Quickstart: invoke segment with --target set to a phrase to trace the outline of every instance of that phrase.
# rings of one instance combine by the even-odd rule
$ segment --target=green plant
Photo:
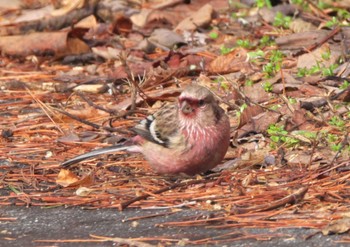
[[[240,47],[246,48],[248,49],[252,48],[252,46],[249,40],[245,39],[246,40],[242,39],[238,39],[236,42],[236,44]]]
[[[271,45],[273,42],[273,41],[269,36],[265,35],[259,40],[259,44],[263,47]]]
[[[221,88],[225,90],[225,91],[229,89],[229,85],[227,81],[226,81],[224,77],[221,76],[216,78],[212,81],[218,84]]]
[[[256,5],[258,8],[262,8],[266,6],[266,7],[271,8],[272,8],[272,5],[270,0],[256,0]]]
[[[273,50],[271,53],[270,60],[275,63],[279,63],[283,61],[284,54],[281,51],[277,50]]]
[[[289,103],[292,104],[296,104],[297,102],[298,101],[294,98],[290,98],[292,97],[288,98]]]
[[[249,59],[253,59],[264,58],[265,56],[265,54],[262,50],[258,49],[258,50],[250,52],[248,52],[248,55]]]
[[[266,64],[263,67],[263,72],[265,72],[267,77],[271,77],[275,74],[276,70],[276,67],[270,62]]]
[[[249,106],[245,103],[241,105],[240,108],[240,112],[242,112]]]
[[[340,85],[340,89],[344,89],[343,90],[347,89],[350,85],[350,84],[347,80],[343,80],[345,81]]]
[[[219,35],[217,32],[213,31],[209,33],[209,37],[212,39],[216,39],[220,36]]]
[[[315,65],[314,65],[310,68],[298,68],[297,76],[300,77],[302,77],[308,75],[312,75],[318,73],[322,70],[319,64]]]
[[[331,7],[331,6],[324,1],[318,1],[317,7],[321,9],[321,10]]]
[[[335,27],[340,25],[340,24],[339,20],[335,17],[333,16],[331,20],[326,22],[325,25],[325,26],[330,28]]]
[[[333,76],[334,74],[334,68],[335,70],[338,66],[337,64],[334,64],[330,65],[327,69],[327,67],[322,68],[322,75],[325,76]]]
[[[341,128],[343,128],[345,125],[345,121],[341,119],[341,118],[337,116],[333,116],[329,121],[329,124],[336,127]]]
[[[315,140],[317,136],[317,133],[312,131],[300,130],[298,131],[296,131],[296,133],[305,137],[309,139],[311,139]]]
[[[282,52],[278,50],[272,50],[269,58],[269,62],[264,65],[263,67],[263,71],[264,73],[265,71],[266,77],[272,77],[278,71],[280,71],[282,64],[283,58],[284,56]]]
[[[332,134],[328,133],[327,135],[326,133],[326,139],[328,143],[332,143],[337,141],[339,139],[337,135]]]
[[[303,77],[307,75],[308,73],[308,69],[304,67],[305,68],[298,68],[297,75],[299,77]]]
[[[275,124],[271,124],[267,130],[267,132],[270,136],[270,139],[275,142],[277,143],[281,141],[284,142],[285,142],[286,138],[286,136],[288,133],[285,129],[284,131],[284,126],[280,126]]]
[[[245,83],[245,86],[252,86],[254,83],[252,80],[248,79]]]
[[[276,111],[283,106],[279,105],[281,104],[276,104],[272,105],[269,109],[274,110],[272,111]]]
[[[347,10],[343,9],[338,9],[337,12],[337,16],[340,18],[344,19],[348,19],[350,18],[350,14]]]
[[[278,27],[289,28],[292,18],[289,16],[282,15],[284,14],[280,12],[277,12],[275,17],[274,19],[273,26]]]
[[[340,151],[342,146],[342,144],[340,143],[336,144],[331,144],[330,147],[332,151]]]
[[[230,48],[226,47],[224,45],[220,47],[220,51],[221,55],[224,55],[229,53],[234,50],[234,48]]]
[[[299,5],[301,8],[305,10],[308,9],[309,6],[307,1],[303,0],[290,0],[292,4]]]
[[[285,129],[284,131],[284,126],[279,125],[275,124],[271,124],[267,130],[267,132],[270,136],[272,146],[274,146],[276,144],[283,143],[287,145],[288,146],[295,146],[295,145],[300,143],[300,139],[299,141],[298,139],[288,135],[288,133]]]
[[[331,52],[329,48],[327,51],[321,54],[322,59],[325,60],[329,60],[331,55]]]
[[[318,62],[317,65],[312,66],[308,71],[308,74],[311,75],[315,74],[321,71],[321,68]]]
[[[270,82],[266,82],[262,84],[263,89],[267,92],[271,92],[273,88],[272,89],[272,84]]]
[[[248,105],[244,103],[244,104],[241,105],[239,109],[240,110],[236,112],[236,116],[239,118],[242,114],[244,110],[248,107]]]

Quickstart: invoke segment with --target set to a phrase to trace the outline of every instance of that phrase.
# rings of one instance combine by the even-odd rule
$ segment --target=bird
[[[177,102],[170,104],[166,104],[153,114],[146,117],[131,129],[136,135],[123,143],[112,146],[94,150],[61,163],[62,167],[66,168],[71,165],[102,154],[110,153],[119,151],[138,152],[142,153],[155,173],[166,175],[174,175],[183,174],[191,176],[209,171],[218,165],[223,159],[228,149],[230,142],[230,125],[229,118],[225,112],[220,106],[218,101],[212,92],[205,87],[198,84],[192,83],[186,87],[179,96]]]

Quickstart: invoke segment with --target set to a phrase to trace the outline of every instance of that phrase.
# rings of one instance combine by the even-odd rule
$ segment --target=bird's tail
[[[71,165],[78,163],[82,161],[99,155],[104,154],[121,151],[127,150],[133,146],[131,145],[127,145],[124,143],[121,144],[112,146],[94,150],[90,152],[80,155],[68,160],[61,163],[61,166],[65,168],[69,167]]]

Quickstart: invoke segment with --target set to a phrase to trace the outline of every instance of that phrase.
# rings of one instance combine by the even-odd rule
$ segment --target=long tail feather
[[[119,151],[123,151],[128,149],[132,146],[129,145],[121,144],[119,145],[117,145],[103,148],[94,150],[90,152],[80,155],[68,160],[63,162],[61,165],[62,167],[66,168],[71,165],[75,164],[87,159],[103,154],[111,153]]]

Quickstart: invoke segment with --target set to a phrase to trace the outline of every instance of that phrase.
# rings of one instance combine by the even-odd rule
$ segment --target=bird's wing
[[[156,143],[165,147],[168,147],[170,138],[178,133],[179,129],[178,112],[178,108],[176,104],[170,104],[166,105],[152,115],[149,116],[143,120],[137,125],[131,129],[136,133],[144,138],[149,141]]]

